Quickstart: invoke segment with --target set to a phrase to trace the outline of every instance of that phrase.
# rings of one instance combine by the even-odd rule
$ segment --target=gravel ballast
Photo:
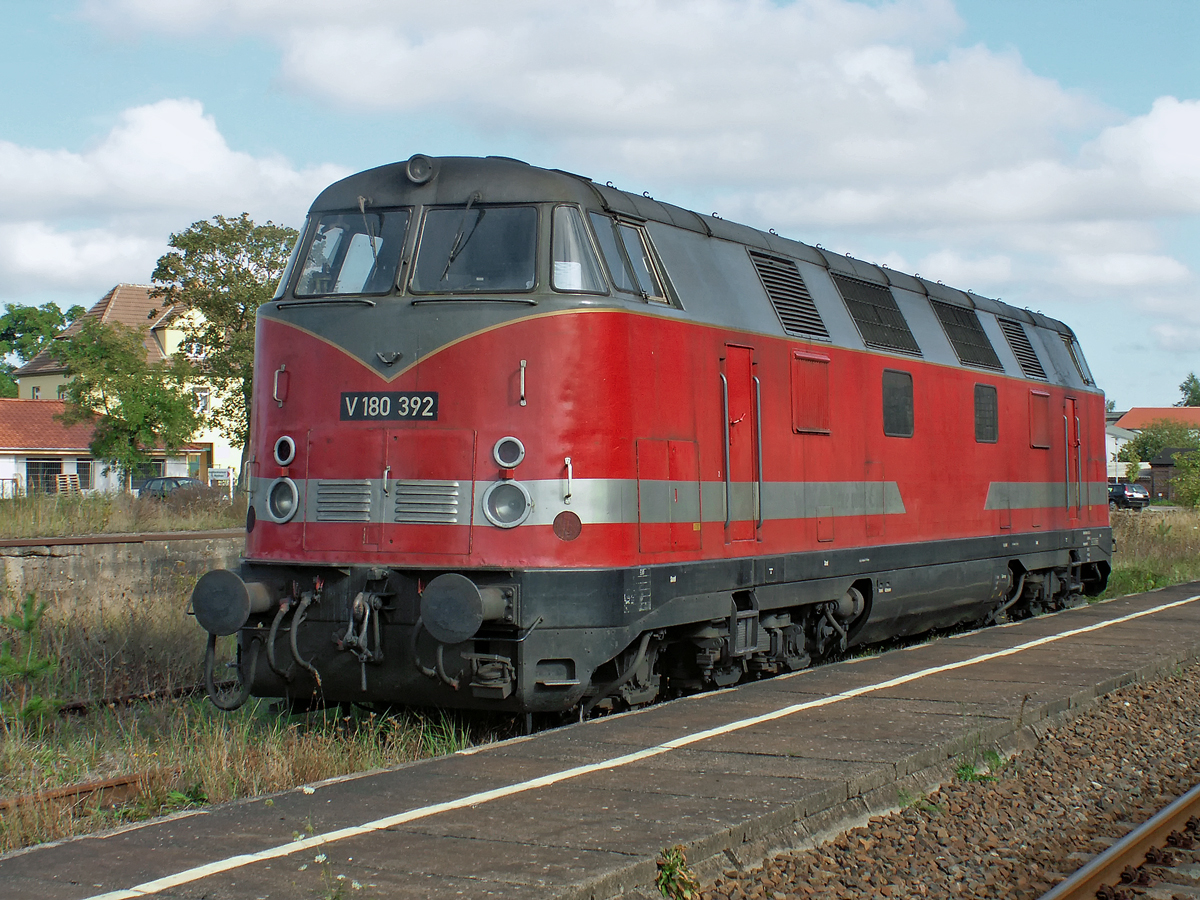
[[[890,897],[1036,898],[1115,840],[1200,781],[1200,664],[1190,665],[1171,678],[1116,690],[1071,720],[1048,730],[1036,746],[1003,759],[982,750],[962,757],[958,778],[925,796],[898,798],[904,808],[847,831],[814,849],[784,852],[751,871],[728,870],[700,892],[703,900]]]

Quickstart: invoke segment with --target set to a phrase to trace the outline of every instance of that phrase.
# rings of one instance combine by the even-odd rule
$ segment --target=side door
[[[752,347],[727,344],[721,372],[722,381],[724,424],[724,469],[726,518],[726,543],[755,540],[759,523],[759,498],[761,459],[759,409],[760,384],[755,376]]]
[[[1082,518],[1083,507],[1086,501],[1082,477],[1083,473],[1083,451],[1080,422],[1077,399],[1069,397],[1064,400],[1064,411],[1063,418],[1065,455],[1064,466],[1066,485],[1066,502],[1070,519],[1076,521]]]

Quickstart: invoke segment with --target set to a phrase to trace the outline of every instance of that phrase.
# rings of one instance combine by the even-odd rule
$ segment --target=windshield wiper
[[[465,249],[466,245],[475,232],[486,210],[477,210],[477,215],[470,232],[464,240],[467,217],[474,203],[482,200],[480,192],[475,192],[468,198],[460,224],[451,247],[445,267],[438,281],[446,280],[450,269],[459,254]]]
[[[378,259],[375,234],[372,226],[368,221],[365,211],[365,206],[368,199],[360,195],[357,199],[364,226],[368,234],[371,250],[372,250],[373,260],[377,261]]]

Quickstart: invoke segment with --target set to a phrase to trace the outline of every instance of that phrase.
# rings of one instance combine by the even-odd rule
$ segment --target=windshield
[[[409,210],[392,210],[387,212],[365,211],[323,215],[309,248],[295,290],[295,296],[310,296],[348,294],[386,294],[393,286],[409,214]]]
[[[468,203],[463,206],[428,210],[426,214],[410,288],[415,293],[497,292],[529,291],[535,284],[537,209],[531,206],[513,207],[487,207]]]

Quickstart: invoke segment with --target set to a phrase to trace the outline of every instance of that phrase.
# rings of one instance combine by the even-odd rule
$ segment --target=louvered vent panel
[[[864,342],[867,346],[922,356],[921,351],[891,293],[887,287],[851,278],[832,272],[830,274],[859,330]]]
[[[460,518],[460,483],[456,481],[439,482],[431,481],[398,481],[395,485],[395,500],[394,522],[405,524],[466,524],[465,520]]]
[[[371,518],[372,487],[369,480],[318,480],[317,485],[317,520],[324,522],[369,522]]]
[[[930,301],[959,359],[962,364],[998,370],[1002,370],[1002,365],[981,325],[977,314],[974,310],[931,299]]]
[[[1047,379],[1046,374],[1035,352],[1029,339],[1020,323],[1016,321],[1000,318],[998,321],[1023,372],[1027,378]]]
[[[827,331],[794,261],[750,251],[750,255],[761,281],[784,328],[789,334],[826,340],[830,339]]]

